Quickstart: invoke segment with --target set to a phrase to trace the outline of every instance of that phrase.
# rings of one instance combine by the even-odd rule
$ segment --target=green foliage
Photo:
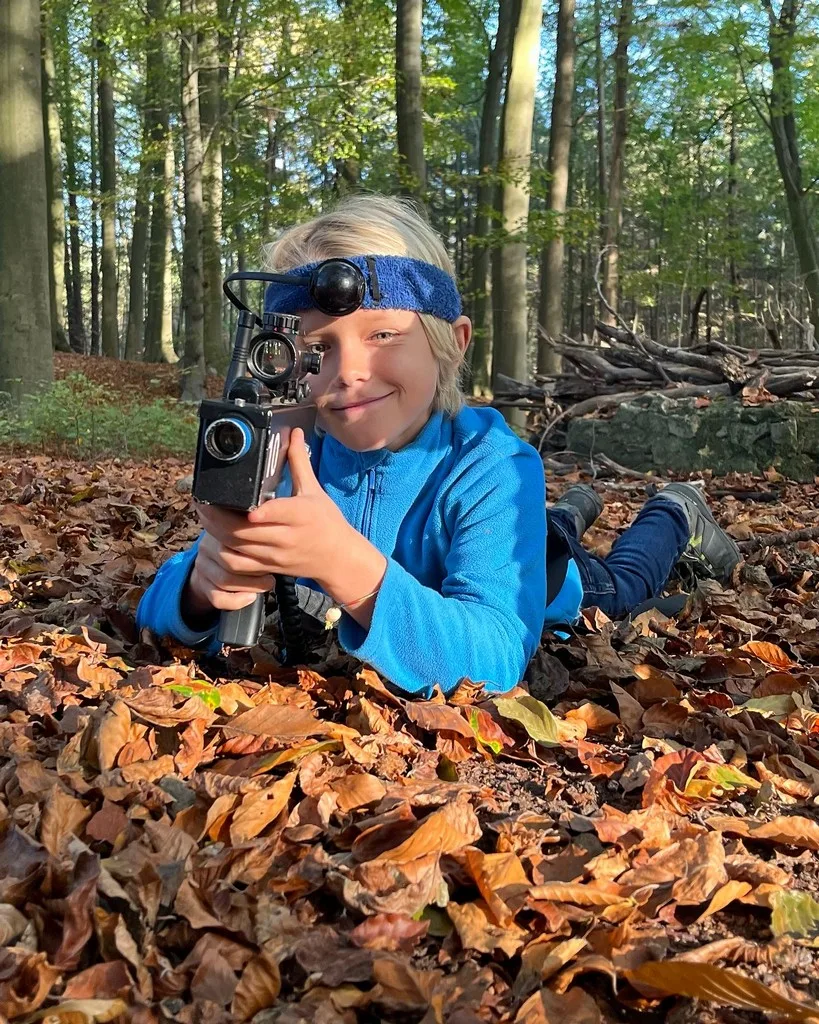
[[[89,380],[82,374],[71,374],[27,398],[20,407],[7,406],[0,417],[0,444],[21,444],[32,450],[41,449],[81,458],[118,457],[147,457],[164,454],[191,455],[195,447],[198,424],[197,408],[167,399],[156,399],[149,403],[136,400],[123,401],[120,396],[112,396],[106,388]]]

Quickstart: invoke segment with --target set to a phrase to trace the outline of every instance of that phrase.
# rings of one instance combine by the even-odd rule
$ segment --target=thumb
[[[301,428],[294,428],[291,433],[288,448],[288,464],[290,469],[292,485],[292,496],[317,493],[321,488],[312,467],[305,443],[304,433]]]

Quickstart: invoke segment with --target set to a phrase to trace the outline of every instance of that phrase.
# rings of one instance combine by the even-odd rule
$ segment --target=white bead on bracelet
[[[329,630],[333,628],[340,619],[342,609],[349,609],[358,605],[377,594],[380,589],[380,583],[378,588],[358,599],[347,603],[333,605],[326,611],[324,619],[324,626],[325,630]]]

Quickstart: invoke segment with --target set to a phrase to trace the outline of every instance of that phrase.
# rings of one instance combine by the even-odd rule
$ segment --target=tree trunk
[[[597,102],[597,123],[596,127],[597,155],[597,174],[598,202],[600,221],[600,240],[605,238],[607,190],[606,167],[606,114],[605,91],[605,65],[602,46],[602,20],[600,0],[594,0],[595,54],[595,71]]]
[[[181,38],[182,116],[184,151],[185,215],[183,265],[183,305],[185,321],[184,364],[183,384],[181,397],[183,401],[200,401],[204,395],[205,366],[204,343],[203,249],[202,244],[204,209],[202,176],[203,172],[203,151],[199,107],[199,84],[197,31],[194,23],[197,11],[196,0],[180,0],[180,12],[186,25]]]
[[[557,340],[565,329],[563,303],[564,265],[564,237],[572,137],[572,111],[574,91],[575,59],[575,0],[559,0],[556,52],[556,73],[551,118],[549,149],[549,185],[548,208],[553,217],[552,228],[555,233],[546,246],[541,259],[539,322],[548,338]],[[543,338],[539,338],[538,353],[538,368],[541,373],[554,373],[560,371],[561,357]]]
[[[740,323],[740,286],[737,268],[737,250],[739,242],[739,233],[737,227],[736,205],[737,201],[737,178],[736,174],[737,156],[736,108],[732,106],[730,117],[728,196],[728,230],[730,245],[729,265],[730,299],[732,314],[732,343],[739,346],[741,340]]]
[[[40,5],[30,0],[5,0],[0,7],[0,195],[4,204],[0,218],[0,389],[17,399],[53,378],[52,325],[49,278],[48,208],[42,98]]]
[[[514,0],[499,0],[497,36],[490,52],[480,130],[479,149],[479,174],[473,235],[475,239],[472,257],[471,289],[473,304],[472,312],[474,335],[471,357],[472,389],[474,395],[490,394],[492,355],[491,283],[490,250],[486,240],[493,223],[494,203],[499,144],[499,123],[504,75],[507,60],[514,9]]]
[[[396,97],[397,137],[400,183],[402,190],[422,203],[426,187],[426,168],[424,152],[423,126],[421,49],[423,0],[397,0],[396,17]]]
[[[163,358],[163,314],[166,298],[165,294],[167,237],[170,227],[170,191],[172,187],[173,163],[172,143],[169,138],[169,112],[166,92],[167,84],[166,56],[162,28],[166,7],[166,0],[147,0],[148,31],[146,46],[146,120],[149,125],[151,158],[149,168],[151,201],[150,238],[148,250],[147,293],[144,357],[147,362],[160,362]],[[167,172],[167,150],[171,148],[171,171]]]
[[[145,274],[148,243],[149,197],[150,121],[146,105],[143,118],[142,147],[136,187],[130,258],[129,296],[125,354],[126,360],[140,360],[143,355],[145,340]]]
[[[57,50],[59,56],[60,102],[66,163],[66,186],[68,194],[68,237],[70,254],[66,276],[66,291],[68,314],[69,342],[73,351],[84,354],[87,350],[87,338],[84,321],[80,256],[79,221],[77,194],[76,149],[74,127],[74,115],[68,46],[67,14],[63,14],[62,19],[53,25],[60,35],[60,44]]]
[[[228,352],[222,326],[222,223],[223,189],[221,105],[219,46],[216,0],[200,0],[200,10],[207,22],[200,35],[199,106],[204,152],[202,179],[204,209],[203,238],[204,344],[206,365],[222,373],[227,367]]]
[[[527,256],[526,236],[529,210],[532,134],[542,15],[542,0],[521,0],[520,11],[515,30],[510,72],[505,102],[503,135],[501,147],[501,165],[504,178],[502,198],[502,224],[506,238],[500,253],[501,290],[498,305],[503,317],[504,328],[494,345],[494,375],[501,373],[522,380],[528,379]],[[525,412],[509,408],[507,418],[511,424],[525,428]]]
[[[624,170],[625,145],[628,127],[627,104],[628,74],[628,49],[632,28],[632,0],[621,0],[615,54],[615,84],[612,141],[608,188],[606,229],[602,287],[603,293],[613,310],[617,312],[619,299],[619,248],[623,206],[622,197]],[[605,309],[601,315],[603,322],[612,325],[616,324],[616,318]]]
[[[100,206],[102,226],[102,301],[101,344],[102,354],[111,358],[119,358],[117,282],[115,118],[111,58],[106,37],[107,28],[104,12],[100,17],[100,36],[97,43],[98,63],[99,135],[101,179]]]
[[[70,351],[66,320],[65,285],[65,212],[62,176],[62,147],[59,114],[56,101],[56,77],[53,52],[52,27],[48,16],[44,10],[41,25],[42,37],[42,80],[44,131],[46,140],[46,178],[49,213],[48,227],[49,233],[50,263],[49,268],[51,315],[54,330],[52,345],[55,350]]]
[[[179,360],[174,344],[173,293],[174,242],[173,227],[173,186],[175,167],[175,160],[173,140],[169,134],[165,148],[164,177],[165,186],[163,196],[164,200],[165,250],[163,264],[163,279],[160,336],[160,356],[162,363],[173,364]]]
[[[799,137],[795,114],[795,85],[791,62],[800,0],[783,0],[778,19],[772,9],[771,0],[763,0],[769,19],[768,50],[773,74],[769,98],[769,124],[778,166],[784,187],[793,239],[809,304],[809,316],[815,332],[819,334],[819,242],[811,224],[808,196],[803,184]]]
[[[98,73],[95,53],[93,49],[90,58],[91,75],[90,88],[90,128],[89,132],[90,160],[91,218],[91,344],[90,348],[91,354],[97,356],[101,354],[100,343],[100,317],[99,294],[100,287],[99,268],[99,239],[98,149],[97,78]]]

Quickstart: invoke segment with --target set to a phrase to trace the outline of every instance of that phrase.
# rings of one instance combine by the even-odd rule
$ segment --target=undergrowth
[[[79,373],[73,373],[24,398],[19,406],[14,406],[6,396],[0,396],[0,444],[14,448],[21,446],[32,452],[58,453],[77,458],[125,457],[146,458],[164,455],[193,456],[198,426],[198,407],[166,398],[155,398],[150,401],[126,399]]]

